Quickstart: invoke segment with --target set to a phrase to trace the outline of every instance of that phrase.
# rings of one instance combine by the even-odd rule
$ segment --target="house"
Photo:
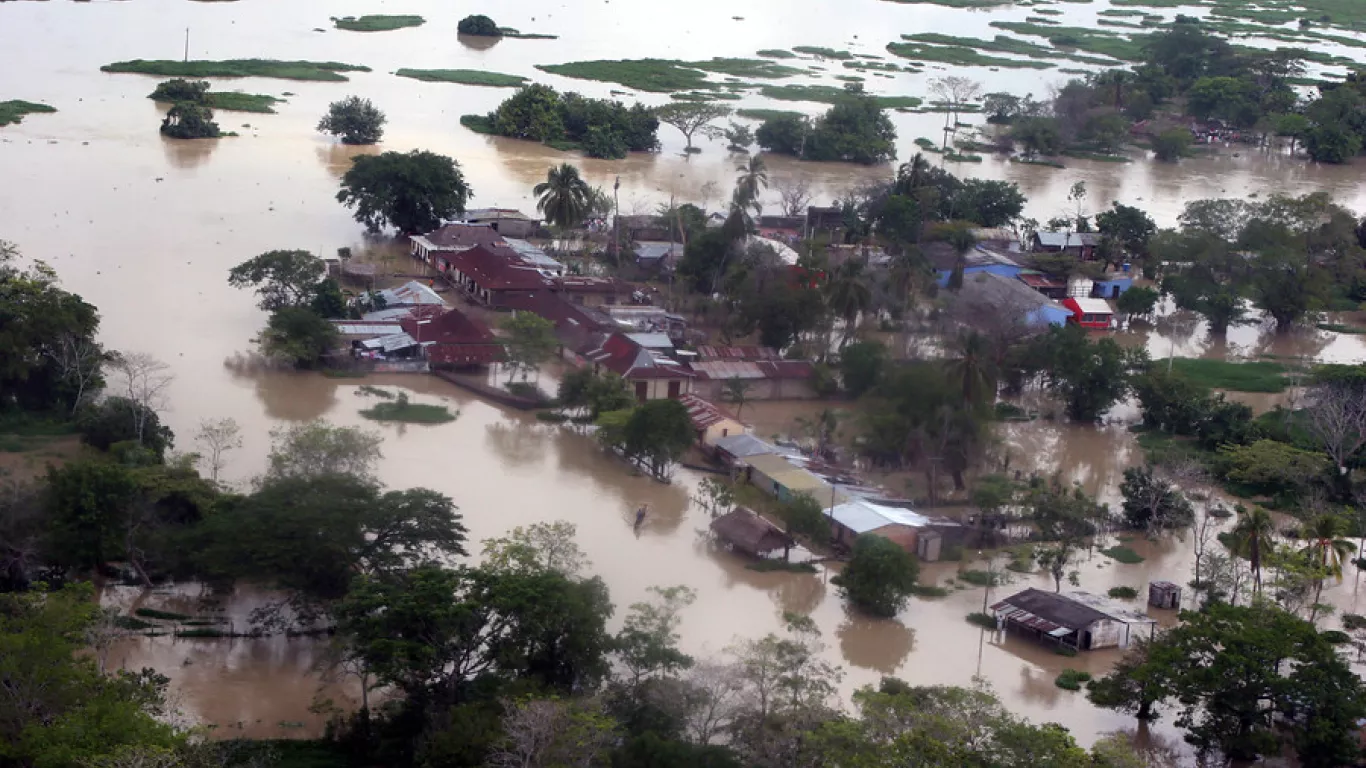
[[[815,368],[810,362],[799,360],[763,360],[759,361],[699,361],[690,363],[690,367],[695,375],[694,392],[710,399],[722,399],[729,381],[740,380],[746,384],[745,398],[751,400],[813,399],[819,397],[813,386]]]
[[[604,314],[612,320],[620,331],[631,332],[665,333],[676,342],[683,341],[686,335],[687,325],[686,317],[668,312],[663,308],[650,305],[613,305],[599,307],[596,311]]]
[[[1069,322],[1079,325],[1084,328],[1096,330],[1107,330],[1111,328],[1114,321],[1114,313],[1109,304],[1101,299],[1082,297],[1070,297],[1062,301],[1062,305],[1070,310],[1072,315]]]
[[[563,276],[567,270],[563,264],[547,255],[542,249],[524,240],[513,237],[503,237],[504,242],[508,248],[515,252],[520,260],[547,274],[555,276]]]
[[[400,325],[406,335],[411,336],[415,343],[421,346],[429,362],[436,367],[466,367],[483,366],[504,360],[506,356],[504,348],[487,326],[457,310],[453,309],[433,317],[412,316],[400,321]]]
[[[749,434],[735,434],[719,438],[715,440],[711,447],[717,460],[728,467],[738,466],[742,460],[754,456],[771,454],[776,455],[780,453],[779,449],[775,446]]]
[[[1060,301],[1068,296],[1069,288],[1065,281],[1056,280],[1035,270],[1023,270],[1018,275],[1018,280],[1031,289],[1048,298],[1056,301]]]
[[[508,237],[523,238],[533,235],[540,221],[514,209],[489,208],[469,210],[459,220],[464,223],[489,226],[498,234]]]
[[[1093,281],[1093,285],[1090,293],[1090,297],[1104,299],[1116,299],[1123,293],[1133,287],[1133,278],[1127,274],[1130,265],[1124,264],[1124,273],[1106,276],[1106,278]]]
[[[757,228],[760,235],[767,238],[771,238],[787,242],[795,242],[804,238],[806,218],[802,216],[762,216],[758,216]]]
[[[717,518],[711,523],[710,528],[717,538],[729,545],[732,550],[744,553],[757,558],[765,558],[772,552],[789,549],[795,541],[773,523],[744,507],[738,507],[730,512]]]
[[[664,217],[653,215],[619,215],[614,222],[614,226],[619,228],[621,233],[627,241],[637,242],[644,241],[672,241],[672,232],[668,222]]]
[[[858,536],[869,534],[879,535],[889,539],[911,553],[917,553],[917,537],[919,530],[928,524],[929,518],[908,510],[880,505],[861,498],[853,498],[828,509],[831,525],[832,540],[850,547]]]
[[[1115,647],[1126,648],[1137,638],[1150,638],[1157,622],[1146,615],[1090,593],[1075,591],[1064,594],[1030,588],[990,606],[999,627],[1040,640],[1045,640],[1078,650],[1088,650]]]
[[[739,460],[744,480],[781,501],[789,501],[801,495],[810,495],[824,506],[836,505],[848,501],[848,497],[836,490],[833,486],[809,471],[793,464],[785,456],[774,454],[759,454]]]
[[[596,371],[609,370],[625,379],[639,402],[663,398],[676,399],[689,392],[694,375],[688,366],[669,356],[673,349],[672,342],[666,334],[630,334],[614,333],[600,344],[583,352],[580,357]]]
[[[449,268],[449,262],[456,254],[478,246],[492,247],[507,245],[501,236],[492,226],[454,223],[422,235],[415,235],[410,238],[410,251],[413,256],[444,274]]]
[[[843,209],[839,206],[809,206],[806,219],[807,232],[812,236],[819,232],[834,234],[843,231],[845,224]]]
[[[673,269],[682,258],[684,254],[684,246],[678,243],[649,241],[651,242],[637,242],[634,252],[637,264],[648,269]]]
[[[1031,289],[1019,279],[1012,279],[987,272],[982,272],[966,278],[954,301],[964,304],[965,315],[976,313],[1008,313],[1020,317],[1027,325],[1040,327],[1065,325],[1071,315],[1070,310]]]
[[[434,289],[427,284],[416,280],[412,280],[398,287],[380,290],[375,293],[382,299],[384,309],[399,309],[423,306],[445,307],[446,302]]]
[[[1017,278],[1024,269],[1022,265],[1003,253],[978,245],[961,256],[964,278],[974,274],[985,272],[1008,278]],[[946,287],[954,270],[960,262],[960,257],[954,248],[946,243],[928,243],[922,251],[938,276],[937,281],[941,287]]]
[[[511,310],[515,316],[518,312],[529,312],[550,321],[554,326],[556,336],[560,343],[562,355],[578,364],[583,364],[583,359],[576,359],[578,350],[596,347],[598,341],[618,329],[612,318],[600,310],[570,303],[562,295],[546,290],[506,292],[501,299],[501,308]]]
[[[617,278],[574,275],[567,275],[553,278],[552,289],[561,294],[572,303],[589,306],[607,306],[630,302],[634,289],[630,284]]]
[[[717,440],[734,435],[744,434],[748,432],[747,426],[714,404],[693,394],[683,394],[678,399],[686,408],[694,429],[697,433],[698,442],[705,446],[713,446]]]
[[[1101,239],[1101,235],[1096,233],[1050,232],[1039,231],[1035,232],[1031,240],[1031,250],[1038,252],[1064,253],[1076,256],[1083,260],[1091,259]]]
[[[505,298],[511,293],[552,289],[552,279],[539,270],[525,263],[507,246],[490,246],[480,245],[449,255],[439,254],[438,258],[447,262],[450,267],[444,275],[468,300],[495,309],[504,308]]]

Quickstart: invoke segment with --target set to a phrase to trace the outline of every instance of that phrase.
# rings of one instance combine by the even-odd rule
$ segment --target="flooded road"
[[[416,0],[396,10],[426,15],[425,28],[367,35],[328,30],[328,16],[375,10],[363,2],[134,0],[117,3],[0,3],[0,97],[49,102],[61,110],[0,131],[0,235],[58,270],[66,286],[100,307],[103,339],[110,348],[155,354],[176,371],[165,417],[185,451],[200,420],[233,417],[243,426],[246,444],[231,457],[226,476],[241,484],[264,468],[271,427],[317,418],[376,428],[360,417],[359,384],[406,387],[421,402],[449,401],[462,415],[451,424],[377,427],[386,436],[379,476],[390,487],[428,486],[449,494],[460,506],[474,542],[538,520],[568,519],[621,611],[653,585],[688,584],[700,597],[684,614],[684,647],[699,656],[718,653],[734,640],[775,631],[785,610],[811,614],[823,631],[830,658],[847,666],[845,691],[892,673],[916,683],[966,684],[981,674],[1014,712],[1070,727],[1083,742],[1135,723],[1052,685],[1065,665],[1103,673],[1115,654],[1101,651],[1073,659],[971,627],[962,617],[981,606],[982,590],[965,589],[938,600],[915,600],[898,621],[874,621],[849,614],[824,575],[758,574],[702,537],[710,519],[687,500],[698,476],[682,471],[670,487],[633,475],[584,437],[493,406],[443,382],[420,377],[337,380],[306,374],[239,371],[223,363],[248,347],[264,320],[251,294],[227,287],[227,268],[266,250],[301,247],[323,255],[367,244],[360,228],[333,198],[338,180],[355,152],[424,148],[452,155],[461,162],[479,205],[531,208],[530,190],[550,165],[573,157],[529,143],[478,136],[457,126],[459,114],[492,110],[511,91],[405,80],[387,74],[397,67],[487,68],[605,97],[613,86],[541,75],[533,65],[596,58],[749,56],[758,48],[821,45],[875,53],[896,33],[934,30],[986,36],[990,19],[1024,17],[1023,8],[989,14],[861,0],[857,11],[815,0],[796,3],[591,4],[573,8],[541,1],[500,9],[498,23],[562,36],[556,41],[506,40],[481,51],[454,41],[458,8]],[[1189,198],[1323,188],[1358,210],[1366,207],[1358,171],[1245,151],[1204,156],[1177,165],[1072,162],[1066,170],[987,161],[953,168],[956,174],[1016,180],[1031,200],[1026,214],[1043,220],[1062,211],[1070,184],[1086,179],[1094,212],[1116,199],[1141,206],[1169,225]],[[309,639],[179,640],[162,637],[121,646],[118,660],[134,668],[149,663],[172,677],[185,711],[228,732],[267,736],[319,733],[322,719],[307,712],[319,684],[313,671],[321,645]],[[156,130],[161,112],[146,96],[157,79],[99,73],[99,66],[119,59],[179,57],[188,26],[192,58],[338,59],[375,68],[341,84],[249,79],[220,83],[217,88],[290,95],[277,116],[219,112],[219,122],[242,136],[202,142],[162,141]],[[581,161],[589,181],[606,186],[620,176],[622,213],[646,212],[671,197],[716,205],[733,185],[734,161],[712,142],[699,157],[683,158],[681,136],[663,126],[663,151],[622,161]],[[1122,469],[1142,458],[1123,427],[1083,428],[1042,422],[1005,429],[1013,467],[1064,472],[1112,504]],[[1123,566],[1096,555],[1080,569],[1083,587],[1100,593],[1119,583],[1142,588],[1150,576],[1185,581],[1190,548],[1175,540],[1132,543],[1148,560]],[[312,130],[328,102],[352,93],[371,98],[390,115],[386,142],[378,149],[339,148]],[[820,202],[893,170],[772,160],[770,177],[810,176]],[[988,89],[1041,93],[1063,73],[972,70]],[[903,160],[917,136],[936,136],[943,116],[895,114]],[[870,83],[875,92],[924,96],[930,70]],[[1215,354],[1197,329],[1185,340],[1148,337],[1155,358],[1175,344],[1179,354]],[[1356,336],[1307,342],[1324,359],[1361,359]],[[1229,344],[1278,354],[1280,341],[1241,328],[1230,333]],[[792,413],[756,411],[763,433],[782,430]],[[638,535],[632,531],[631,510],[647,500],[653,513]],[[946,581],[958,564],[927,565],[923,581]],[[1338,605],[1356,604],[1354,583],[1324,593]],[[819,111],[820,105],[754,100],[746,105]],[[1018,578],[1008,589],[1052,586],[1038,576]],[[1168,724],[1158,725],[1157,739],[1172,739]]]

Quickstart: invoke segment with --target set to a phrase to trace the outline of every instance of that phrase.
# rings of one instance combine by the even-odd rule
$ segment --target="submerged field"
[[[342,72],[369,72],[371,67],[335,62],[288,61],[261,59],[239,59],[215,61],[205,60],[176,61],[170,60],[145,60],[137,59],[112,63],[101,67],[101,71],[111,73],[128,73],[187,78],[230,77],[257,77],[311,81],[342,82],[350,80]]]

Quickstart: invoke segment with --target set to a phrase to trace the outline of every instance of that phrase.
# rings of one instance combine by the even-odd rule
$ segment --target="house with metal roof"
[[[1105,598],[1082,591],[1074,591],[1064,594],[1029,588],[991,606],[992,615],[996,618],[999,628],[1039,640],[1081,650],[1088,650],[1115,647],[1126,648],[1137,638],[1151,638],[1156,621],[1144,614]]]
[[[824,480],[807,470],[794,465],[785,456],[776,454],[758,454],[738,460],[744,479],[761,490],[783,501],[788,501],[800,495],[811,495],[824,507],[848,502],[849,497]]]
[[[516,209],[487,208],[467,210],[461,217],[460,222],[488,226],[503,236],[520,238],[530,236],[535,232],[539,219],[527,215]]]
[[[763,558],[778,550],[788,551],[794,543],[791,537],[771,522],[745,507],[738,507],[730,512],[717,518],[711,523],[710,528],[714,535],[733,550],[755,557]]]
[[[1070,310],[1029,287],[1022,279],[1013,279],[985,271],[965,278],[962,288],[958,291],[954,301],[964,304],[965,314],[1009,312],[1023,318],[1028,325],[1044,328],[1050,325],[1064,326],[1072,314]]]
[[[851,547],[857,536],[868,534],[880,535],[891,540],[909,552],[916,553],[918,532],[929,524],[930,519],[911,510],[881,505],[862,498],[853,497],[828,509],[834,541]]]
[[[454,223],[445,225],[434,231],[410,237],[410,254],[443,273],[449,270],[451,259],[457,254],[478,246],[506,246],[502,236],[492,226],[464,223]]]
[[[743,459],[753,456],[769,454],[779,454],[780,450],[775,446],[750,434],[736,434],[716,439],[712,445],[717,459],[727,466],[732,466],[737,464]]]
[[[376,292],[383,301],[385,310],[392,309],[399,309],[418,306],[429,306],[444,307],[447,303],[434,289],[422,281],[412,280],[394,288],[383,289]]]
[[[600,343],[584,350],[580,357],[596,371],[608,370],[625,379],[639,402],[663,398],[676,399],[690,391],[694,374],[688,366],[671,356],[673,347],[666,334],[628,334],[614,333]]]
[[[423,317],[411,316],[400,321],[404,332],[422,346],[424,355],[434,367],[457,368],[481,366],[504,360],[506,356],[504,347],[485,324],[457,310],[451,310],[440,315]]]
[[[1072,314],[1068,321],[1084,328],[1098,330],[1107,330],[1111,328],[1114,320],[1114,312],[1109,303],[1102,299],[1085,297],[1069,297],[1061,302],[1063,306],[1069,309]]]
[[[691,394],[683,394],[678,398],[688,411],[689,418],[697,435],[698,442],[705,446],[712,446],[721,438],[748,433],[748,427],[732,415],[713,403]]]
[[[540,248],[523,239],[504,236],[504,243],[524,262],[548,274],[556,276],[564,275],[566,270],[564,265],[548,255]]]
[[[1084,260],[1092,258],[1095,249],[1100,243],[1101,235],[1097,233],[1053,232],[1037,231],[1031,239],[1031,249],[1035,252],[1058,252],[1072,254]]]
[[[954,270],[961,261],[964,278],[977,273],[987,272],[1009,278],[1015,278],[1023,271],[1024,267],[1006,254],[981,246],[977,246],[960,255],[954,247],[946,243],[930,243],[924,247],[926,257],[937,274],[936,282],[942,287],[946,287]]]

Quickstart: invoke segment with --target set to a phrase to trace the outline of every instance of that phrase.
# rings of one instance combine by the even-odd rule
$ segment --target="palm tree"
[[[854,334],[857,329],[858,318],[871,307],[873,299],[871,289],[862,274],[863,263],[859,261],[849,261],[837,269],[832,279],[827,286],[827,302],[830,309],[846,321],[841,344],[842,348]]]
[[[987,338],[974,331],[959,335],[954,341],[958,357],[947,362],[947,367],[951,380],[956,381],[961,389],[964,406],[971,407],[976,405],[989,395],[995,395],[990,369],[991,350]]]
[[[1254,579],[1255,593],[1260,594],[1262,585],[1261,574],[1263,555],[1269,552],[1275,532],[1274,521],[1269,512],[1259,507],[1255,507],[1250,511],[1240,508],[1236,525],[1232,530],[1235,554],[1248,558]]]
[[[761,157],[757,155],[749,158],[747,162],[736,166],[736,170],[742,174],[737,179],[735,195],[733,201],[734,205],[743,208],[754,208],[757,214],[761,209],[758,198],[761,192],[768,188],[768,181],[766,165]]]
[[[566,229],[572,228],[582,223],[589,213],[594,204],[594,191],[581,176],[577,167],[564,163],[556,167],[550,167],[545,181],[534,186],[533,193],[537,198],[537,208],[548,223]]]
[[[1332,576],[1340,583],[1343,577],[1343,562],[1355,551],[1355,546],[1349,541],[1339,538],[1347,532],[1344,520],[1336,514],[1326,513],[1317,516],[1311,520],[1304,530],[1304,534],[1307,544],[1301,551],[1324,576]],[[1315,593],[1315,605],[1319,603],[1324,578],[1320,578],[1317,583]]]
[[[901,195],[909,195],[919,188],[924,186],[931,169],[931,165],[921,152],[917,152],[910,161],[900,166],[893,190],[894,194]]]
[[[722,394],[725,398],[737,404],[735,415],[737,420],[740,418],[744,405],[747,401],[749,392],[752,386],[752,381],[736,377],[732,377],[724,382]]]

